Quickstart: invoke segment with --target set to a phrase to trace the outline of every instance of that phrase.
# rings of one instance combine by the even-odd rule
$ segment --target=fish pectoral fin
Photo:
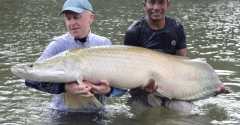
[[[76,80],[78,84],[81,84],[83,81],[83,77],[81,76],[79,76],[77,80]]]
[[[82,83],[82,80],[77,80],[77,83],[80,84]]]

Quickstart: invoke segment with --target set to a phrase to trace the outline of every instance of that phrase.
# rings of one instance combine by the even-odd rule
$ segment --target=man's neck
[[[164,28],[165,26],[165,18],[160,20],[151,20],[147,17],[146,16],[146,20],[151,29],[155,30],[159,30]]]

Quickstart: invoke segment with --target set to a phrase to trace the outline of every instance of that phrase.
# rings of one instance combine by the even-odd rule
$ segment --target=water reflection
[[[127,96],[110,99],[108,106],[107,120],[105,118],[103,124],[116,125],[121,124],[143,125],[156,124],[189,125],[196,124],[200,125],[217,124],[240,124],[240,92],[239,94],[240,86],[240,48],[240,26],[239,22],[240,18],[240,0],[171,0],[172,3],[171,10],[168,14],[176,18],[183,23],[186,30],[190,58],[201,58],[206,59],[208,63],[212,65],[220,77],[221,81],[234,91],[228,95],[223,95],[195,102],[195,104],[200,106],[201,112],[198,116],[184,116],[165,109],[151,109],[145,112],[131,112],[132,108],[126,104]],[[63,21],[59,13],[63,0],[0,0],[0,13],[1,17],[0,26],[0,83],[0,124],[6,125],[13,124],[23,125],[28,124],[44,124],[41,120],[51,124],[56,124],[49,119],[47,115],[49,111],[48,105],[51,95],[28,88],[24,85],[22,80],[12,76],[9,70],[10,66],[21,62],[32,62],[37,58],[52,38],[65,32]],[[128,26],[135,20],[139,18],[143,15],[142,3],[137,0],[113,0],[109,1],[103,0],[92,0],[95,6],[97,19],[92,28],[92,32],[108,37],[116,44],[122,44],[124,33]],[[73,118],[73,122],[63,123],[61,124],[76,124]],[[83,122],[87,124],[95,124],[93,123]]]
[[[193,54],[199,56],[204,55],[205,57],[212,58],[212,56],[220,58],[220,60],[224,59],[232,55],[239,55],[238,47],[239,43],[238,44],[239,36],[239,11],[240,13],[238,1],[219,0],[221,1],[208,0],[203,2],[206,4],[192,4],[195,6],[189,8],[187,15],[187,19],[183,18],[183,22],[186,22],[186,25],[189,30],[189,36],[197,36],[195,37],[190,37],[190,41],[194,47]],[[207,52],[215,52],[213,53],[205,53]],[[178,13],[181,15],[183,13]]]

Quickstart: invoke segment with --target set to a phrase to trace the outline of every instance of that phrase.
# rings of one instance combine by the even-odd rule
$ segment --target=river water
[[[240,32],[240,0],[171,0],[172,4],[168,15],[173,17],[182,22],[184,26],[187,35],[188,49],[188,56],[192,58],[204,58],[209,64],[213,66],[222,81],[234,91],[231,94],[214,97],[193,102],[200,107],[200,111],[195,115],[185,115],[160,108],[143,111],[134,111],[126,102],[128,95],[125,95],[119,98],[110,98],[107,107],[108,110],[107,117],[99,120],[95,119],[88,120],[79,118],[73,115],[65,120],[61,120],[55,121],[50,118],[51,111],[47,108],[52,95],[27,88],[24,84],[23,80],[15,77],[11,73],[9,69],[12,65],[20,63],[35,61],[40,54],[53,37],[63,34],[65,30],[62,16],[58,15],[64,0],[0,0],[0,75],[0,124],[5,125],[25,125],[29,124],[38,125],[54,124],[75,125],[93,125],[97,124],[116,125],[166,125],[227,125],[236,125],[240,124]],[[92,32],[105,36],[112,40],[114,44],[122,44],[124,33],[129,25],[135,20],[139,18],[143,15],[143,0],[92,0],[97,16],[96,21],[93,25]]]

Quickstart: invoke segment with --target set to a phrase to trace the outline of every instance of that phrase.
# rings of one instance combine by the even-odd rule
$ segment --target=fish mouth
[[[31,64],[18,64],[11,67],[11,69],[10,69],[13,74],[19,77],[20,77],[26,73],[28,72],[29,68],[32,68],[33,66],[32,62]]]
[[[64,76],[66,74],[64,70],[64,69],[50,70],[44,69],[46,70],[42,69],[38,69],[40,70],[36,69],[38,68],[34,69],[34,65],[32,64],[18,64],[11,67],[11,69],[12,74],[13,74],[18,77],[24,79],[32,80],[37,81],[46,81],[46,82],[50,80],[51,81],[57,80],[58,79],[59,81],[63,81],[66,79],[59,76]]]

